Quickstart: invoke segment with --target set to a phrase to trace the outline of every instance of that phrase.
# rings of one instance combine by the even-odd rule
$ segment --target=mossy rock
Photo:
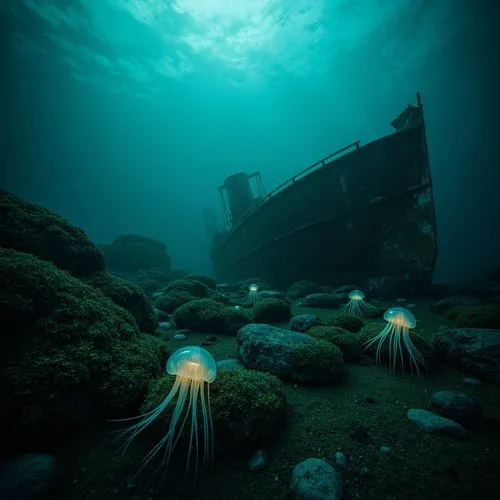
[[[342,352],[340,348],[330,342],[323,340],[319,340],[310,344],[297,345],[294,351],[294,362],[296,369],[293,375],[293,380],[304,383],[327,384],[333,384],[342,380],[344,375],[344,360]]]
[[[202,283],[206,285],[209,289],[214,290],[216,289],[216,280],[213,278],[208,276],[197,274],[191,273],[184,277],[184,279],[197,281]]]
[[[306,296],[320,291],[320,286],[317,284],[309,280],[300,280],[293,283],[289,288],[286,294],[287,298],[292,300],[306,297]]]
[[[177,308],[197,298],[190,293],[182,290],[172,291],[169,293],[162,293],[155,301],[155,307],[161,311],[167,313],[173,313]]]
[[[275,376],[257,371],[238,368],[218,370],[217,379],[209,387],[211,413],[214,431],[215,455],[230,449],[244,448],[253,445],[273,432],[277,423],[285,416],[285,396],[281,381]],[[175,380],[175,376],[167,375],[155,381],[151,386],[140,413],[145,413],[157,407],[169,393]],[[168,430],[177,399],[172,402],[151,427],[150,437],[153,434],[156,441],[162,438]],[[180,439],[185,448],[189,441],[190,431],[190,418],[182,431]],[[198,423],[199,437],[203,440],[201,405],[198,405]],[[181,449],[173,452],[182,452]]]
[[[288,322],[291,317],[291,305],[285,300],[269,298],[270,299],[265,299],[256,303],[253,308],[253,319],[255,323],[266,323],[271,324],[275,323]]]
[[[360,353],[359,344],[359,336],[342,328],[334,326],[317,326],[310,328],[307,332],[307,334],[319,340],[324,340],[330,342],[340,348],[343,354],[344,361],[351,362],[359,358]]]
[[[444,316],[447,319],[454,321],[456,321],[457,317],[465,310],[469,307],[467,306],[458,305],[450,308],[445,311]]]
[[[99,289],[103,294],[111,299],[116,304],[130,312],[134,317],[138,326],[140,331],[147,333],[154,334],[158,326],[158,322],[151,302],[139,286],[129,281],[106,272],[93,273],[93,274],[85,279],[85,282]]]
[[[0,247],[28,253],[55,264],[59,269],[65,270],[75,276],[84,276],[96,271],[103,271],[105,267],[105,261],[101,252],[83,230],[73,225],[68,221],[47,208],[28,202],[0,188]]]
[[[194,297],[201,298],[207,297],[208,293],[208,288],[206,284],[196,280],[192,279],[183,278],[171,282],[163,289],[162,294],[171,294],[181,292],[186,292],[190,294]]]
[[[456,321],[457,327],[462,328],[466,327],[473,328],[483,328],[500,329],[500,304],[489,304],[485,305],[468,307],[463,308],[456,317]]]
[[[165,343],[149,335],[139,333],[134,317],[129,312],[115,304],[99,290],[56,268],[53,264],[28,254],[0,248],[0,316],[2,323],[0,377],[0,396],[3,402],[0,411],[0,424],[20,439],[29,439],[29,435],[46,436],[55,442],[70,428],[121,415],[123,411],[140,403],[151,379],[159,374],[166,354]]]
[[[365,322],[359,317],[347,314],[336,314],[328,319],[326,322],[327,325],[332,326],[337,326],[353,333],[358,333],[365,324]]]
[[[181,329],[184,328],[199,332],[215,333],[231,335],[236,335],[239,329],[250,322],[250,318],[241,310],[236,310],[232,307],[210,299],[198,299],[189,302],[181,306],[175,311],[174,320],[177,327]]]

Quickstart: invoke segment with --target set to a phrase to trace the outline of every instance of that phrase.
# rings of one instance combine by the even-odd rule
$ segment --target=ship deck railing
[[[360,141],[358,140],[332,153],[299,172],[279,185],[263,197],[258,200],[260,201],[243,214],[237,225],[232,228],[233,230],[240,225],[258,208],[280,192],[292,185],[302,178],[316,170],[323,168],[333,161],[337,157],[342,154],[349,152],[352,150],[360,150]]]

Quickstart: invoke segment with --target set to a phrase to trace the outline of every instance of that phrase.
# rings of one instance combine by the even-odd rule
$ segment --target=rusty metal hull
[[[433,195],[424,122],[418,125],[383,137],[333,160],[308,174],[271,197],[238,225],[215,242],[211,249],[212,262],[218,282],[228,282],[253,277],[262,278],[279,287],[285,288],[297,280],[306,279],[329,285],[356,284],[384,289],[392,288],[410,293],[430,284],[437,255],[436,232]]]

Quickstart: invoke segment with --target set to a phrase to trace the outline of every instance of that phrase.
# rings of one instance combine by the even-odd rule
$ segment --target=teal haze
[[[202,273],[211,272],[202,213],[203,206],[219,206],[217,188],[226,176],[236,172],[260,170],[268,190],[320,158],[358,139],[365,143],[390,132],[389,122],[421,91],[424,104],[438,219],[439,253],[436,281],[447,281],[495,263],[500,242],[494,214],[500,211],[498,172],[500,155],[494,130],[500,112],[497,62],[494,56],[497,1],[482,0],[104,0],[3,0],[0,5],[1,186],[28,200],[47,206],[84,228],[95,242],[106,243],[123,233],[137,233],[166,242],[175,267]]]

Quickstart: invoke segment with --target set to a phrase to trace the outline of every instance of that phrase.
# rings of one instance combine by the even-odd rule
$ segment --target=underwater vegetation
[[[421,370],[426,371],[430,369],[425,359],[413,343],[410,337],[410,330],[416,327],[416,317],[408,310],[401,307],[394,307],[387,310],[384,314],[384,318],[387,322],[386,327],[377,335],[363,344],[365,350],[376,344],[376,351],[375,358],[377,363],[381,363],[381,353],[383,345],[387,343],[388,347],[389,363],[390,371],[394,373],[399,359],[401,369],[405,372],[405,359],[404,350],[408,354],[409,366],[410,371],[416,371],[419,375]]]
[[[169,393],[157,407],[146,413],[132,418],[115,420],[120,421],[140,420],[119,433],[119,439],[128,436],[123,446],[123,454],[135,438],[156,420],[172,402],[177,397],[175,408],[167,432],[145,457],[142,465],[137,474],[139,474],[160,451],[164,449],[160,467],[168,468],[173,451],[178,441],[180,435],[188,419],[191,425],[187,459],[185,473],[189,472],[192,450],[194,450],[194,478],[198,473],[200,438],[198,428],[198,404],[200,405],[202,417],[202,439],[203,445],[202,466],[203,470],[213,457],[214,448],[213,437],[213,427],[210,406],[209,384],[215,380],[217,372],[215,360],[207,350],[197,346],[187,346],[179,349],[173,353],[167,362],[166,370],[171,375],[175,375],[176,379]]]

